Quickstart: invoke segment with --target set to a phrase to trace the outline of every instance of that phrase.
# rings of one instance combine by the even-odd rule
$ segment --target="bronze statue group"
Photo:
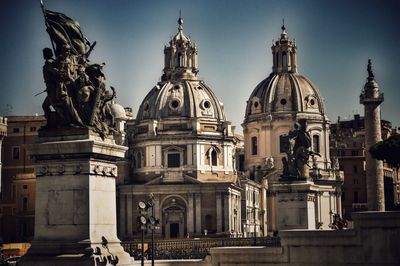
[[[47,122],[47,128],[54,128],[63,129],[67,127],[80,128],[89,128],[104,138],[112,132],[114,123],[110,108],[112,101],[115,96],[115,91],[112,86],[110,91],[106,89],[105,80],[105,76],[103,70],[104,63],[100,64],[90,64],[88,58],[96,43],[91,44],[83,35],[77,22],[68,17],[63,14],[43,9],[48,34],[49,33],[53,49],[47,47],[43,51],[43,57],[45,61],[43,68],[43,75],[46,87],[47,96],[42,105]]]

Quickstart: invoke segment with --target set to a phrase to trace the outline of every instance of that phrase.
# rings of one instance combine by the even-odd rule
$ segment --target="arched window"
[[[181,53],[178,53],[177,58],[177,66],[179,67],[183,66],[183,57]]]
[[[258,154],[258,150],[257,147],[258,149],[257,137],[252,137],[251,140],[251,146],[252,148],[251,153],[252,155],[256,155]]]
[[[213,166],[217,166],[218,164],[218,155],[216,150],[214,148],[211,152],[211,165]]]
[[[142,167],[142,154],[139,150],[136,154],[135,159],[135,167],[138,169]]]
[[[287,67],[288,64],[287,59],[288,59],[287,56],[286,52],[283,52],[282,55],[282,65],[283,67]]]
[[[313,149],[314,152],[318,152],[319,154],[320,150],[320,139],[319,135],[313,135],[312,141]]]

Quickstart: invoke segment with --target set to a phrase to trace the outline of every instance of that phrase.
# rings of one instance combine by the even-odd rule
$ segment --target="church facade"
[[[131,123],[128,141],[132,176],[119,186],[119,229],[121,238],[128,239],[141,233],[135,218],[139,216],[138,205],[139,201],[146,201],[151,192],[154,197],[154,216],[160,220],[160,230],[156,233],[167,238],[194,236],[209,234],[241,234],[241,191],[239,179],[236,173],[235,158],[235,148],[237,141],[232,130],[231,123],[226,120],[223,105],[208,85],[198,78],[198,51],[196,45],[183,33],[183,21],[180,17],[177,33],[164,48],[165,61],[161,81],[150,90],[140,106],[135,120]]]
[[[268,227],[270,231],[299,228],[309,229],[322,228],[327,228],[332,221],[332,214],[341,215],[341,196],[342,174],[339,170],[337,165],[332,164],[329,152],[329,144],[330,122],[325,111],[324,100],[316,86],[308,79],[298,72],[297,55],[297,47],[295,42],[289,39],[286,28],[282,25],[282,32],[278,40],[274,42],[271,48],[273,56],[273,65],[271,74],[256,86],[247,102],[245,117],[243,124],[245,152],[245,165],[251,180],[268,180],[267,199]],[[299,124],[310,137],[310,149],[313,156],[309,158],[305,166],[305,172],[300,174],[306,179],[301,183],[295,183],[299,180],[291,180],[282,183],[282,174],[285,160],[287,159],[285,138],[293,128],[295,123]],[[286,201],[299,201],[297,205],[296,204],[281,206]],[[272,162],[274,166],[272,172],[269,166]],[[299,203],[301,200],[308,204]],[[309,210],[315,208],[315,212]]]
[[[140,201],[148,202],[150,193],[153,199],[152,215],[160,220],[160,228],[155,235],[166,238],[193,237],[202,235],[239,236],[265,236],[277,230],[291,228],[327,228],[332,221],[332,214],[341,214],[340,188],[342,183],[340,172],[331,161],[329,147],[330,122],[325,113],[324,101],[318,89],[305,77],[298,73],[296,43],[290,40],[283,26],[280,38],[272,45],[273,61],[273,72],[255,88],[248,100],[243,124],[244,132],[244,162],[238,161],[239,153],[243,153],[242,142],[235,136],[230,122],[226,119],[223,105],[209,86],[198,77],[198,48],[183,32],[183,20],[179,17],[177,33],[164,48],[164,66],[161,80],[148,93],[141,103],[135,119],[129,122],[126,142],[129,147],[127,159],[121,166],[123,178],[119,180],[118,199],[119,234],[122,239],[130,239],[141,234],[141,230],[136,218],[140,216],[138,205]],[[294,211],[278,205],[282,200],[279,195],[283,195],[280,179],[283,167],[282,160],[286,156],[282,142],[283,137],[292,129],[295,122],[300,122],[311,137],[311,148],[314,155],[308,162],[306,187],[310,189],[305,195],[302,190],[291,194],[310,203],[306,209],[314,208],[315,212],[305,211],[307,218],[303,218],[302,208],[296,206]],[[291,220],[309,220],[304,226]],[[244,172],[237,172],[238,164],[244,165]]]

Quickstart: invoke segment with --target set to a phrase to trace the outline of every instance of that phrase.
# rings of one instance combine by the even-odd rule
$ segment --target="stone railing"
[[[155,240],[155,259],[204,259],[209,253],[210,248],[219,247],[246,246],[257,246],[280,247],[280,239],[277,237],[258,237],[256,238],[196,238],[188,239],[166,240]],[[141,255],[141,241],[140,239],[133,241],[125,241],[121,242],[122,245],[127,252],[131,254],[135,259],[139,259]],[[146,239],[144,244],[145,256],[150,258],[149,254],[151,251],[151,243],[150,239]]]

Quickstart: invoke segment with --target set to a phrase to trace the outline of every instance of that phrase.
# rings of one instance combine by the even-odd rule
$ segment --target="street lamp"
[[[141,200],[138,204],[139,211],[140,217],[139,215],[138,220],[142,233],[141,243],[142,245],[142,252],[141,265],[143,266],[144,264],[144,231],[148,228],[152,229],[151,230],[151,261],[152,261],[151,265],[154,266],[154,230],[160,229],[159,228],[159,220],[154,217],[154,196],[151,192],[149,199],[145,202]],[[148,211],[151,207],[151,215],[149,215]]]
[[[140,226],[141,232],[141,265],[144,266],[144,232],[146,228],[147,222],[147,211],[148,207],[146,203],[142,201],[141,200],[138,204],[138,207],[140,216],[138,217],[138,221]]]
[[[253,194],[253,210],[254,214],[253,212],[254,220],[254,246],[256,246],[257,240],[256,223],[256,191],[254,187]]]

